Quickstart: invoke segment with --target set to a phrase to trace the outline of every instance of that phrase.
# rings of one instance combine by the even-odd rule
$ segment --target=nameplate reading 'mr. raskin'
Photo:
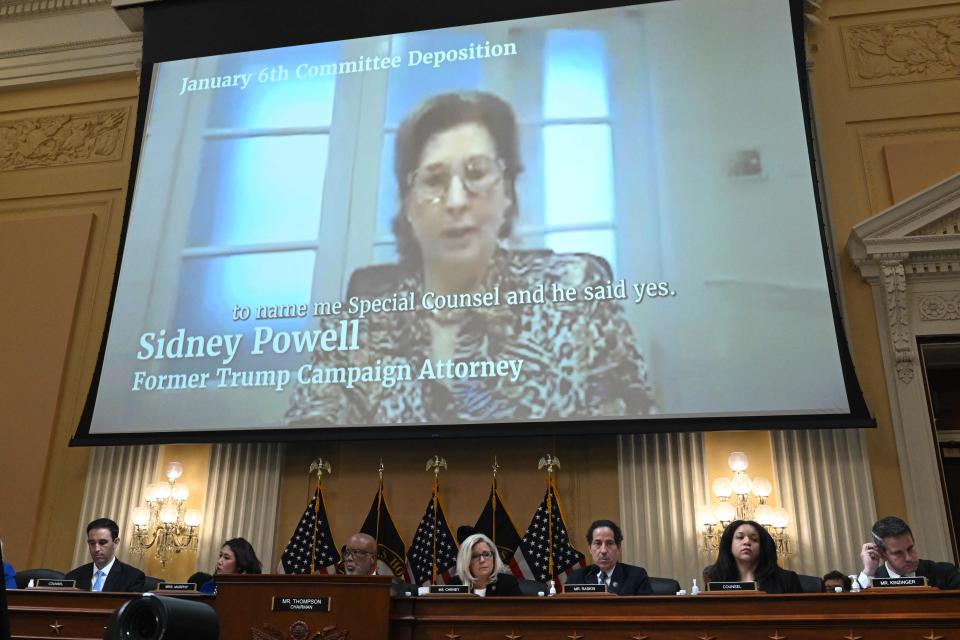
[[[585,584],[565,584],[563,588],[564,593],[607,593],[607,586],[604,584],[593,584],[587,583]]]
[[[272,612],[290,611],[307,612],[329,612],[331,607],[331,597],[290,597],[276,596],[272,598]]]
[[[913,577],[904,577],[894,578],[890,577],[884,578],[872,578],[872,587],[879,588],[889,588],[893,587],[897,588],[906,587],[927,587],[927,578],[920,576]]]
[[[54,579],[46,579],[40,578],[35,581],[35,587],[46,588],[76,588],[76,580]]]
[[[453,594],[469,594],[470,592],[468,585],[431,585],[429,588],[429,594],[442,594],[446,595]]]
[[[197,588],[195,583],[168,583],[164,582],[157,585],[156,590],[161,591],[196,591]]]
[[[713,592],[732,592],[757,591],[757,583],[752,581],[712,581],[708,583],[708,591]]]

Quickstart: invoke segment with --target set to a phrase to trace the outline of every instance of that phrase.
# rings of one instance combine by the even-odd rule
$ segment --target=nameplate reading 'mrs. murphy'
[[[161,591],[196,591],[196,583],[168,583],[164,582],[157,585],[156,590]]]
[[[303,612],[329,612],[331,607],[331,597],[294,597],[274,596],[272,599],[272,612],[292,611]]]
[[[713,592],[734,592],[757,591],[757,583],[753,581],[712,581],[708,583],[708,591]]]
[[[446,595],[455,594],[469,594],[470,592],[468,585],[429,585],[429,594],[442,594]]]
[[[927,587],[927,581],[925,577],[919,576],[914,577],[884,578],[872,578],[872,587],[887,588],[920,587]]]
[[[46,579],[40,578],[35,581],[35,587],[44,588],[75,588],[76,584],[76,580],[54,579]]]
[[[564,593],[607,593],[607,586],[604,584],[593,584],[587,583],[585,584],[565,584],[563,588]]]

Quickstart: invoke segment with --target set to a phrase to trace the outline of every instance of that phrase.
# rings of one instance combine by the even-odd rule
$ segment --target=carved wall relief
[[[943,293],[928,294],[920,296],[918,302],[919,315],[922,321],[955,320],[960,319],[960,293],[952,293],[947,292]]]
[[[882,260],[880,269],[886,300],[887,315],[896,369],[899,380],[905,384],[912,382],[914,375],[914,363],[917,356],[914,352],[906,300],[906,277],[902,261],[894,259]]]
[[[97,112],[54,115],[16,120],[0,121],[0,171],[120,160],[122,156],[129,113],[127,107]]]
[[[851,87],[881,85],[915,81],[960,78],[960,15],[954,15],[909,21],[876,24],[842,28],[841,32],[846,52],[848,72]]]

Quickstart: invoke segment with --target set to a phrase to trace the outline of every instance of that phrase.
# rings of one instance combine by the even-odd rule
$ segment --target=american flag
[[[562,584],[575,569],[586,566],[585,557],[571,545],[554,481],[552,475],[548,480],[548,487],[543,501],[538,508],[527,530],[509,563],[512,572],[517,578],[532,579],[545,583],[552,578]]]
[[[438,483],[435,481],[432,495],[406,556],[407,560],[404,569],[405,579],[420,586],[427,586],[431,584],[447,584],[455,573],[458,546],[448,524],[440,500]]]
[[[334,542],[323,499],[322,486],[318,483],[317,489],[308,504],[281,558],[281,572],[289,574],[312,574],[317,573],[336,574],[340,559],[339,551]]]

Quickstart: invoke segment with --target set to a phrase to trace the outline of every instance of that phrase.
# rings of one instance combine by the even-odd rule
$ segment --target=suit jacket
[[[486,596],[490,597],[495,596],[518,596],[522,595],[517,578],[510,574],[501,573],[497,575],[496,582],[488,584],[486,588]],[[457,575],[447,584],[454,585],[462,585],[463,583]]]
[[[608,586],[608,592],[618,595],[651,595],[653,591],[647,572],[644,568],[622,563],[617,563],[611,576],[611,580]],[[570,584],[597,584],[597,573],[599,569],[595,564],[589,567],[578,569],[571,573],[566,582]]]
[[[929,585],[941,589],[960,589],[960,571],[955,565],[944,562],[937,562],[920,559],[917,566],[916,575],[926,577]],[[884,578],[890,577],[885,564],[881,564],[873,577]]]
[[[116,560],[108,575],[102,588],[102,592],[145,592],[145,574],[136,568]],[[92,586],[93,564],[89,563],[71,570],[64,579],[76,581],[76,587],[85,590],[90,590]]]
[[[797,573],[777,566],[769,577],[761,581],[758,581],[757,588],[761,591],[768,593],[775,594],[803,593],[803,589]],[[714,570],[715,565],[709,565],[703,569],[703,575],[706,582],[717,581],[740,581],[739,574],[724,576]]]

